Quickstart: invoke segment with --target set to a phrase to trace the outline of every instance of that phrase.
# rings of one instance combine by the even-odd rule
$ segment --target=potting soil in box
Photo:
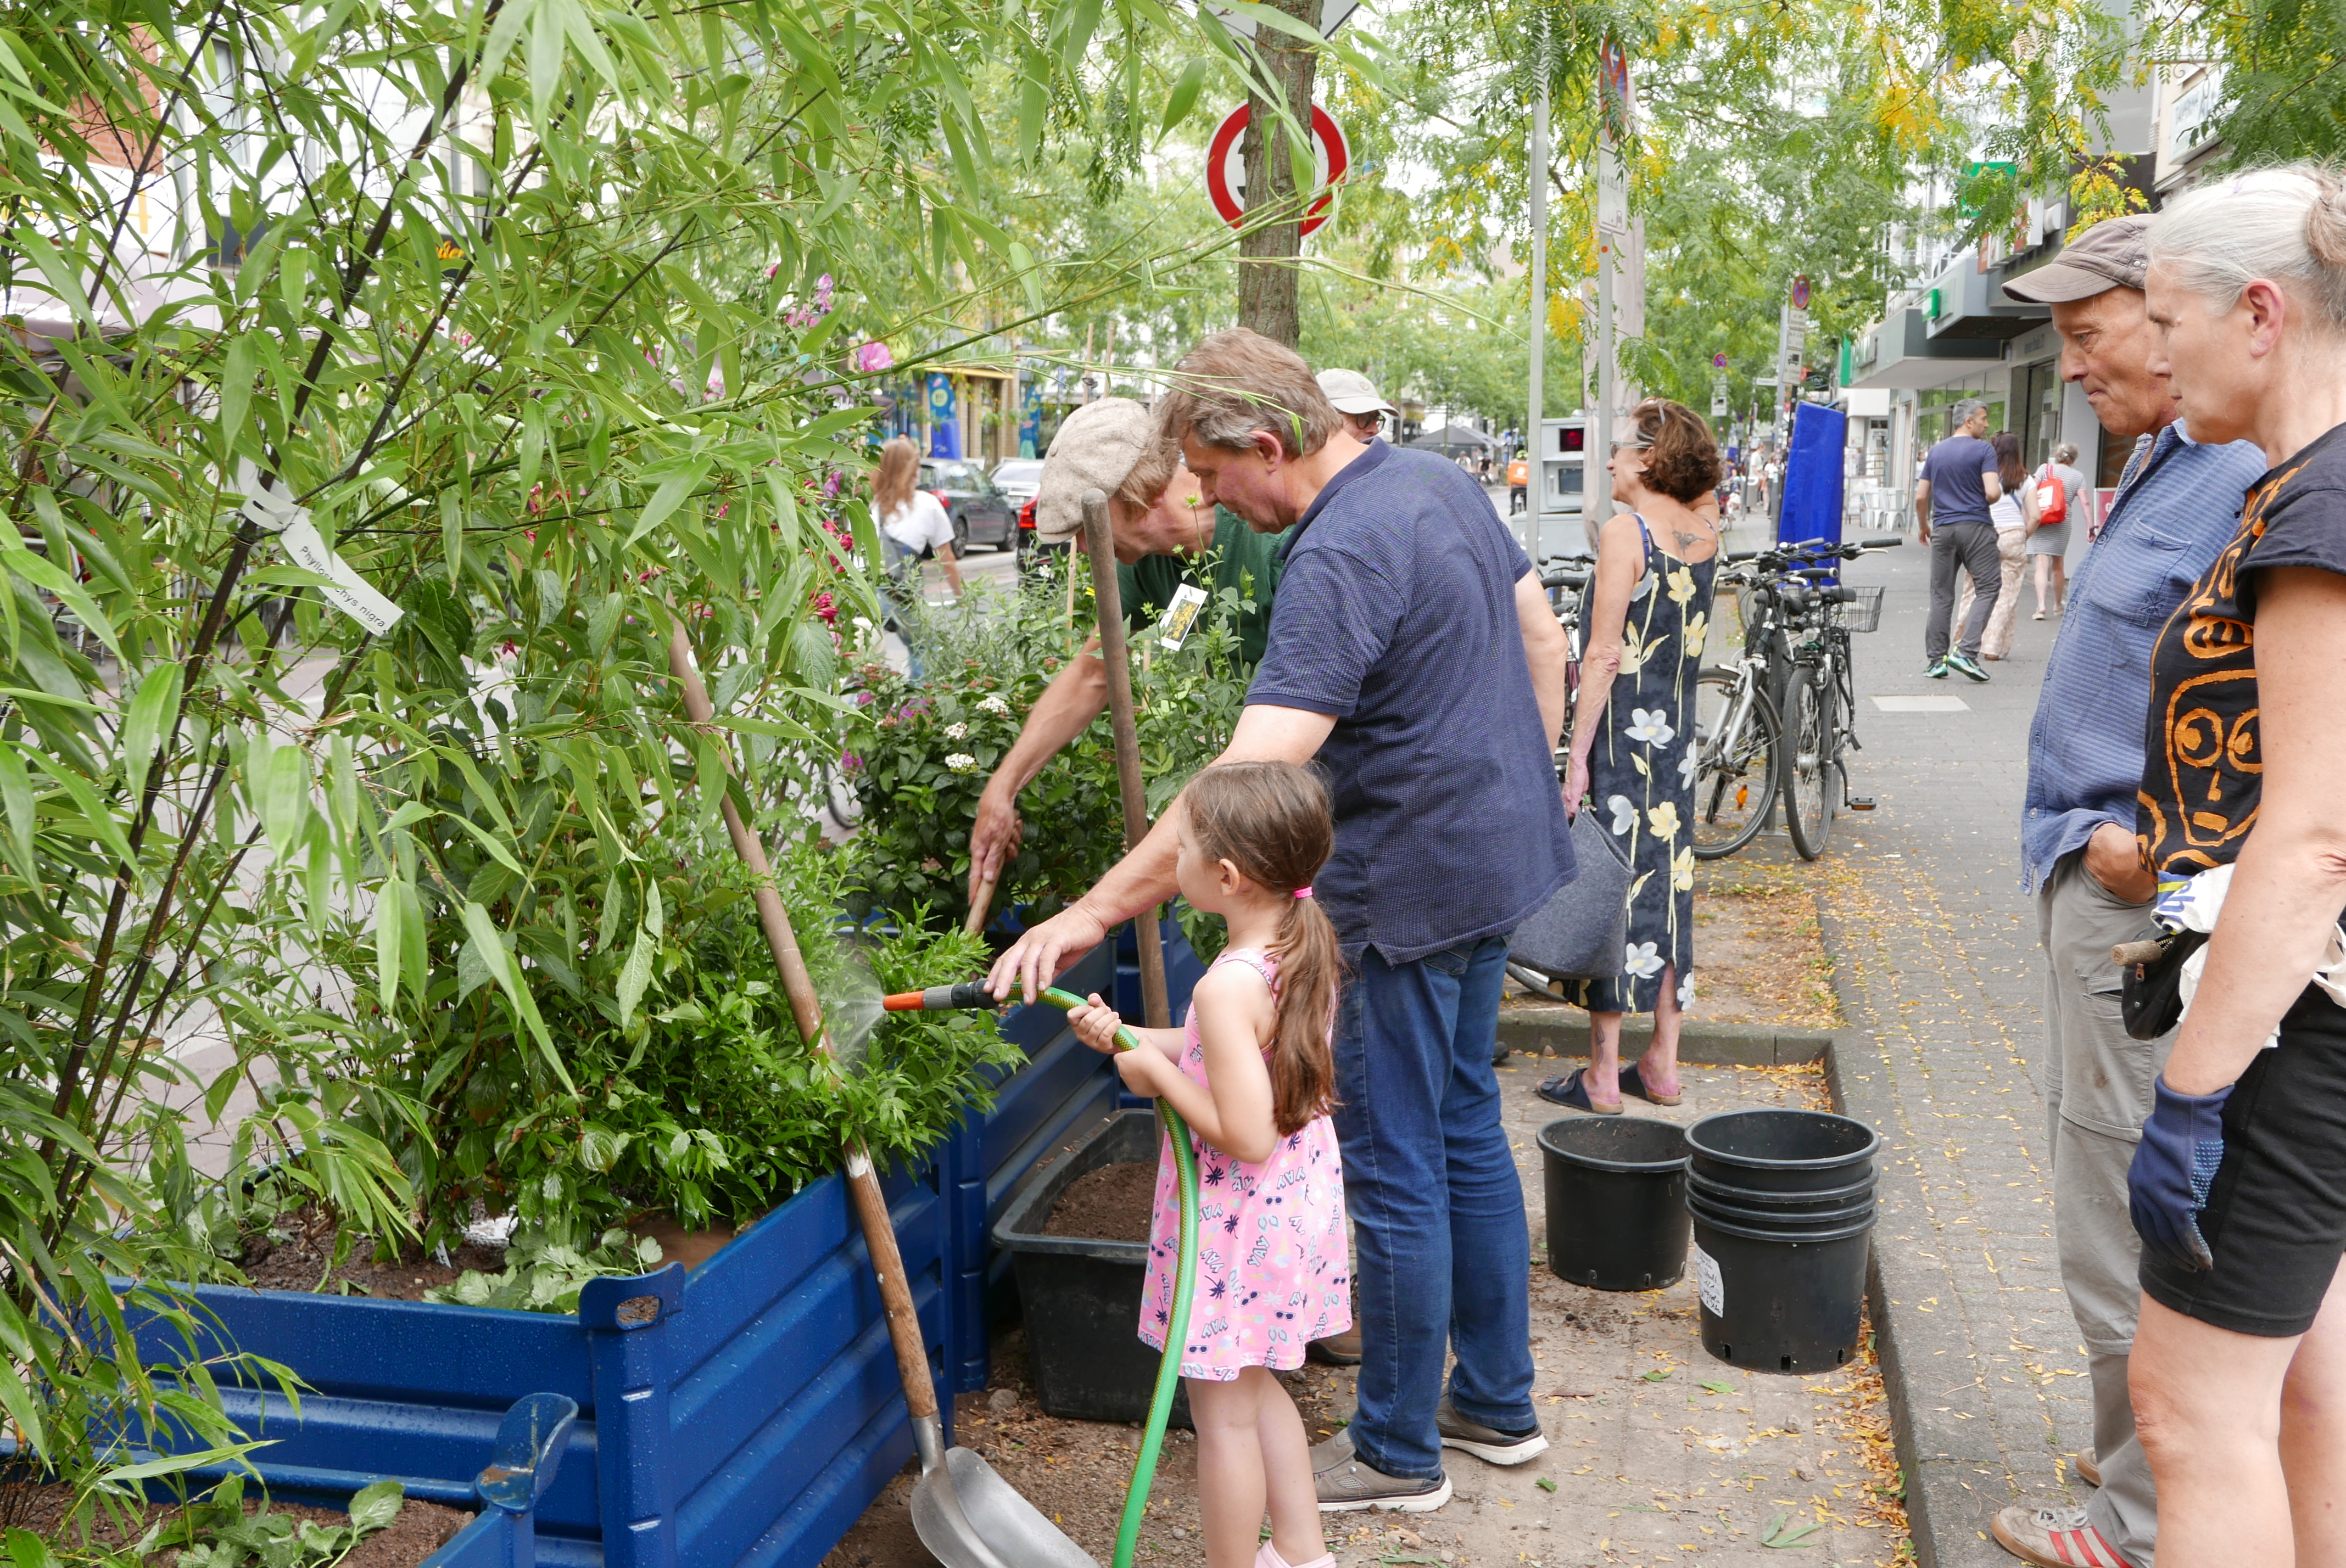
[[[1137,1329],[1148,1261],[1148,1223],[1161,1134],[1152,1111],[1125,1109],[1100,1123],[1011,1203],[994,1229],[995,1243],[1013,1256],[1038,1404],[1047,1414],[1066,1419],[1137,1423],[1147,1418],[1160,1356],[1138,1338]],[[1185,1390],[1175,1399],[1172,1425],[1190,1426]],[[1115,1235],[1071,1234],[1077,1230],[1115,1231]]]
[[[1149,1240],[1158,1169],[1152,1165],[1121,1162],[1096,1167],[1073,1181],[1054,1207],[1045,1228],[1046,1235],[1113,1241],[1146,1241]]]

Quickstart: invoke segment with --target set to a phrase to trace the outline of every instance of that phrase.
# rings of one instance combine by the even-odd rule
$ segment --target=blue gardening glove
[[[2203,1207],[2224,1151],[2220,1113],[2233,1088],[2229,1085],[2208,1095],[2186,1095],[2170,1088],[2162,1074],[2155,1083],[2155,1109],[2145,1125],[2128,1172],[2129,1207],[2134,1227],[2147,1248],[2184,1268],[2199,1271],[2213,1268],[2212,1255],[2195,1220]]]

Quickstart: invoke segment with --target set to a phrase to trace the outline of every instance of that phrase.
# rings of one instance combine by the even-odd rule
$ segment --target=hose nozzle
[[[955,984],[888,995],[882,1001],[883,1010],[891,1012],[967,1010],[993,1010],[1000,1005],[982,982],[967,982]]]

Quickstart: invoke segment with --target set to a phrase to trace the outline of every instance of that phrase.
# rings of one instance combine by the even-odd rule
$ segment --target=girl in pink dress
[[[1141,1048],[1117,1055],[1118,1072],[1133,1093],[1168,1099],[1196,1134],[1200,1201],[1199,1251],[1189,1331],[1180,1357],[1198,1435],[1201,1523],[1209,1568],[1330,1568],[1303,1421],[1271,1369],[1300,1366],[1307,1342],[1350,1328],[1350,1296],[1341,1161],[1331,1123],[1333,1069],[1330,1034],[1341,965],[1334,932],[1309,886],[1332,849],[1332,827],[1326,790],[1309,770],[1285,762],[1230,762],[1194,778],[1179,800],[1178,881],[1182,896],[1197,908],[1226,917],[1229,945],[1197,984],[1184,1030],[1133,1029]],[[1171,1312],[1178,1253],[1178,1196],[1170,1143],[1162,1150],[1139,1337],[1161,1349]],[[1070,1014],[1077,1035],[1096,1049],[1113,1053],[1119,1017],[1096,994]],[[1272,1534],[1257,1547],[1266,1507]]]

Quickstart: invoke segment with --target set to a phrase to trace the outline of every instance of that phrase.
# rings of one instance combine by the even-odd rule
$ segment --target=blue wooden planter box
[[[289,1364],[311,1387],[297,1418],[283,1398],[257,1389],[223,1389],[231,1413],[252,1438],[271,1441],[252,1458],[273,1494],[337,1505],[375,1478],[395,1477],[413,1496],[467,1509],[507,1409],[532,1394],[564,1395],[579,1408],[532,1517],[481,1520],[434,1561],[447,1568],[516,1561],[515,1546],[553,1567],[712,1568],[724,1564],[812,1568],[913,1454],[912,1435],[876,1288],[841,1177],[814,1182],[691,1272],[674,1263],[646,1276],[590,1281],[575,1317],[209,1287],[195,1292],[230,1345]],[[1116,1106],[1120,1085],[1108,1061],[1077,1043],[1054,1007],[1013,1009],[1001,1026],[1030,1060],[1003,1082],[994,1111],[967,1120],[917,1172],[892,1172],[884,1183],[941,1395],[977,1390],[986,1383],[988,1298],[1007,1288],[1007,1259],[991,1256],[990,1227],[1039,1158]],[[1103,943],[1060,981],[1071,991],[1115,993],[1120,1011],[1138,1016],[1137,968]],[[1202,968],[1168,921],[1168,980],[1178,1009]]]

